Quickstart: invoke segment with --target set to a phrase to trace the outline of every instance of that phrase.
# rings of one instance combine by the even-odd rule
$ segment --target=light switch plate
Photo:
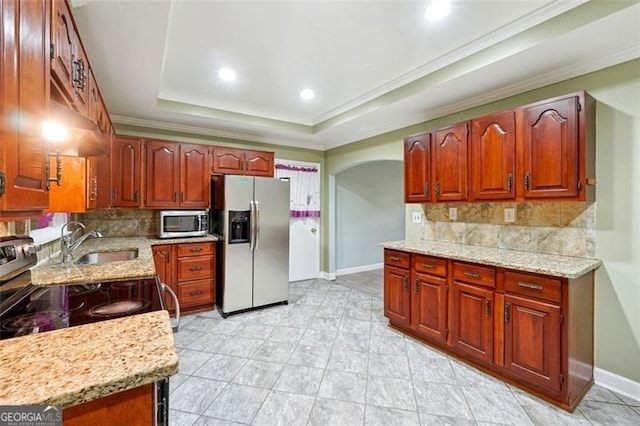
[[[413,216],[412,221],[417,224],[422,223],[422,213],[420,212],[413,212]]]
[[[449,219],[453,221],[456,221],[457,219],[457,208],[453,207],[449,208]]]
[[[515,221],[515,208],[505,208],[504,211],[504,222],[507,223],[514,223]]]

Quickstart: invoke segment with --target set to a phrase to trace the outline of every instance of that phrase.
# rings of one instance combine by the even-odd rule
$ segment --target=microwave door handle
[[[257,250],[259,245],[260,233],[260,215],[259,202],[255,200],[255,219],[256,217],[255,226],[255,236],[256,238],[254,246],[254,250]]]
[[[250,251],[254,252],[254,243],[255,239],[254,235],[255,219],[255,211],[254,202],[250,200],[250,214],[249,223],[250,221],[249,240],[250,245],[249,247]]]

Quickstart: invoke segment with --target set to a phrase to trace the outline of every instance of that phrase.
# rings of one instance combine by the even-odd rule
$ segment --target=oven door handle
[[[166,292],[170,295],[173,301],[175,309],[175,325],[172,324],[172,328],[173,332],[179,332],[180,314],[180,309],[179,302],[177,296],[173,290],[169,286],[162,282],[160,282],[161,289]]]

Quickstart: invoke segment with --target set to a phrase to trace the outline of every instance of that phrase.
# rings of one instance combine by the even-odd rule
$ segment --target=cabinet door
[[[244,169],[246,175],[269,177],[274,177],[274,152],[254,151],[245,151],[245,165]]]
[[[515,198],[514,182],[515,170],[515,111],[506,111],[501,113],[495,114],[472,120],[471,152],[472,198],[478,200],[511,200]]]
[[[146,152],[146,207],[179,207],[180,199],[180,144],[167,141],[152,140],[147,141]]]
[[[447,336],[447,286],[445,278],[419,273],[415,273],[413,285],[413,293],[411,297],[411,325],[414,330],[421,335],[446,342]]]
[[[73,63],[75,31],[70,11],[65,0],[52,0],[51,28],[51,40],[53,50],[53,54],[51,60],[51,74],[62,93],[69,101],[73,101],[74,92],[73,79]]]
[[[489,362],[493,362],[493,290],[474,286],[455,281],[453,287],[451,324],[452,344],[455,350],[477,359]]]
[[[212,173],[227,174],[243,174],[244,172],[245,151],[238,149],[220,147],[216,147],[213,149],[212,168]]]
[[[578,151],[579,147],[578,122],[578,109],[579,105],[577,96],[535,104],[523,108],[522,128],[523,140],[523,169],[522,182],[525,198],[572,198],[578,196]]]
[[[505,299],[505,366],[509,371],[534,384],[555,391],[561,391],[561,337],[560,306],[539,301],[507,295]]]
[[[170,244],[160,245],[152,246],[152,251],[156,272],[161,282],[167,284],[177,295],[177,287],[175,283],[175,256],[172,250],[174,246]],[[170,311],[174,311],[173,299],[167,295],[165,298],[165,303]]]
[[[48,160],[41,134],[41,122],[48,118],[49,92],[49,62],[48,58],[49,34],[45,30],[49,19],[47,2],[42,0],[35,1],[1,1],[0,6],[2,21],[0,37],[0,111],[0,129],[0,215],[9,217],[11,211],[36,211],[44,209],[48,206],[48,199],[46,165]]]
[[[141,179],[141,168],[142,140],[140,139],[123,137],[117,137],[113,139],[112,152],[112,181],[113,185],[112,194],[112,207],[141,207],[140,189]]]
[[[430,144],[431,136],[428,132],[415,136],[409,137],[404,140],[404,181],[405,203],[414,203],[427,202],[431,200],[430,174],[431,160],[431,151]]]
[[[180,148],[180,206],[186,208],[207,208],[209,205],[210,193],[210,176],[208,158],[208,147],[201,145],[182,144]]]
[[[467,169],[468,123],[462,123],[438,130],[433,133],[433,177],[435,197],[436,201],[461,201],[467,199]]]
[[[385,266],[384,273],[384,312],[386,317],[395,324],[403,326],[410,326],[410,299],[411,295],[409,287],[409,271],[389,266]]]

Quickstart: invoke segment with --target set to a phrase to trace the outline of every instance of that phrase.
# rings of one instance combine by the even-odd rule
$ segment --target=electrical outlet
[[[422,213],[420,212],[413,212],[413,218],[412,222],[417,224],[422,223]]]
[[[515,221],[515,208],[505,208],[504,211],[504,222],[507,223],[514,223]]]
[[[457,208],[453,207],[449,208],[449,219],[453,221],[456,221],[457,219]]]

